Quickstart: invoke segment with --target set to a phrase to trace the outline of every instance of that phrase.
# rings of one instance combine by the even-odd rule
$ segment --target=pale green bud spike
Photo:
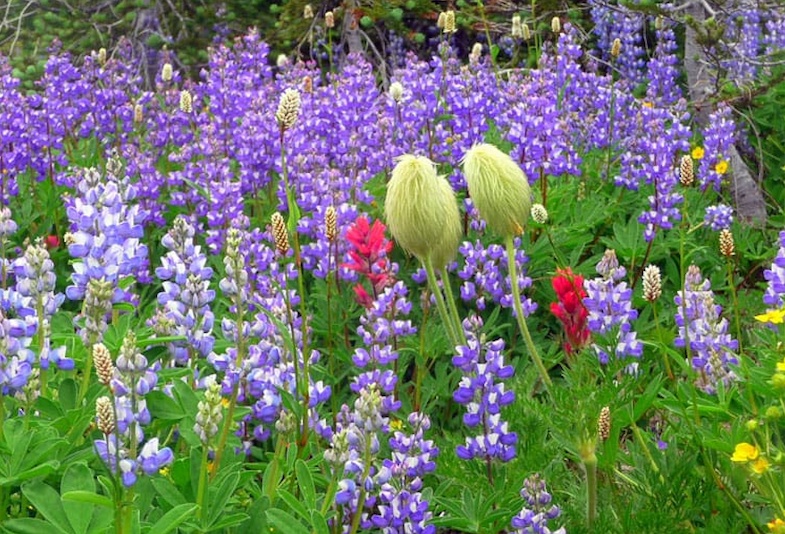
[[[399,245],[422,261],[429,257],[436,270],[443,267],[455,256],[461,236],[461,220],[454,192],[445,178],[437,175],[433,162],[427,158],[405,155],[398,159],[389,182],[385,204],[385,215],[391,234]]]
[[[505,237],[517,235],[523,231],[529,218],[532,203],[530,186],[524,172],[511,157],[490,144],[479,144],[471,148],[464,157],[463,162],[464,173],[468,187],[469,194],[479,213],[493,231]]]

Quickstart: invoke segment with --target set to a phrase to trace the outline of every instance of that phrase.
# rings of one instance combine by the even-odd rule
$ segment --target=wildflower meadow
[[[260,31],[215,36],[200,72],[185,72],[173,52],[162,48],[145,84],[129,40],[79,56],[52,42],[41,74],[31,84],[4,54],[0,58],[0,533],[483,533],[785,533],[785,192],[782,171],[785,52],[785,8],[734,0],[699,24],[674,3],[655,2],[651,12],[620,2],[589,1],[580,21],[566,12],[544,18],[534,0],[497,23],[464,20],[460,5],[422,23],[433,30],[417,54],[394,46],[367,57],[338,46],[341,27],[361,32],[348,9],[305,11],[320,54],[276,56]],[[714,93],[698,103],[687,78],[692,33],[721,36],[702,71]],[[753,160],[762,210],[750,213],[736,184]],[[467,49],[460,37],[473,23],[481,39]],[[753,115],[738,112],[743,99],[756,102]]]

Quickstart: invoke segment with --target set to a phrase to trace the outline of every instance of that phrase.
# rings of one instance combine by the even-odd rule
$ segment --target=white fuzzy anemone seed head
[[[385,203],[385,215],[388,226],[395,241],[405,250],[424,262],[429,259],[435,269],[442,269],[456,254],[461,236],[461,219],[454,192],[446,179],[442,176],[438,176],[433,162],[426,157],[409,155],[405,155],[398,158],[388,185]]]
[[[463,168],[470,198],[482,217],[493,231],[505,237],[517,235],[523,231],[529,218],[532,204],[530,186],[522,168],[508,155],[491,144],[479,144],[472,147],[465,155],[463,161]]]

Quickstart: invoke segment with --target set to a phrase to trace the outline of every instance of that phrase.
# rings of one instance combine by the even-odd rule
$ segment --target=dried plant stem
[[[518,277],[517,268],[515,260],[515,250],[512,235],[508,235],[505,239],[505,245],[507,250],[508,264],[508,269],[513,297],[513,305],[519,328],[524,338],[525,343],[530,355],[536,366],[547,389],[552,386],[552,382],[547,370],[540,357],[527,326],[521,303],[520,291],[518,285]]]

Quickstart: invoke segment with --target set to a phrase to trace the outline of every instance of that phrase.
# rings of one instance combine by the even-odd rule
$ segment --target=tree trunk
[[[695,26],[701,27],[706,18],[706,12],[699,1],[692,0],[685,13],[693,18],[693,24],[687,23],[685,38],[685,65],[690,99],[694,107],[695,123],[703,129],[708,123],[708,119],[713,107],[709,98],[713,91],[711,76],[707,69],[704,51],[698,41]],[[747,165],[741,157],[735,145],[730,148],[729,160],[730,170],[729,175],[731,192],[739,220],[749,224],[764,225],[767,219],[766,206],[761,188],[754,178]]]

